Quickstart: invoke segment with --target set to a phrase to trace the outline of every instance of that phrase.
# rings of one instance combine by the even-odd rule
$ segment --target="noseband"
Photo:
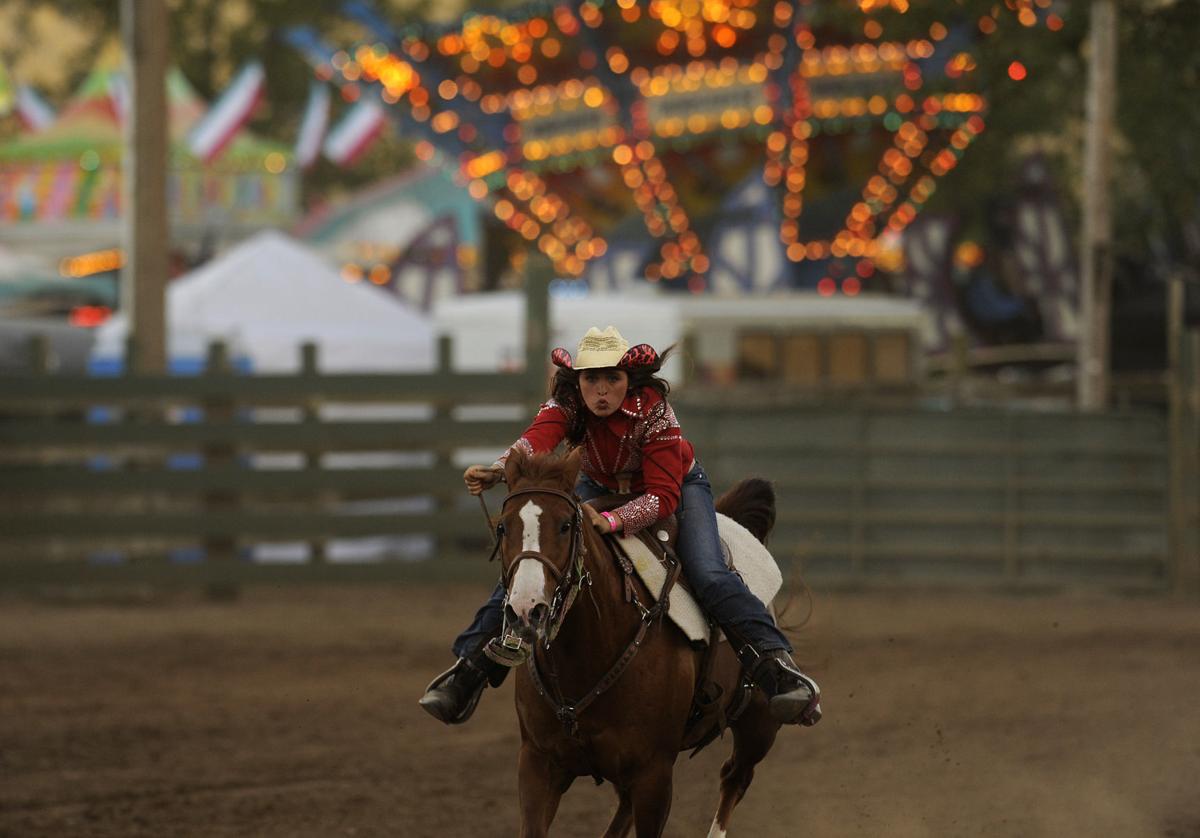
[[[566,571],[560,570],[549,557],[540,551],[523,551],[515,555],[506,569],[501,561],[501,580],[507,592],[515,568],[525,559],[535,560],[548,570],[557,583],[550,602],[550,613],[547,619],[545,646],[548,649],[582,586],[591,583],[590,576],[583,568],[587,551],[582,536],[583,517],[581,504],[575,496],[559,490],[547,488],[530,488],[514,491],[507,495],[501,505],[501,513],[512,499],[526,495],[551,495],[567,501],[572,509],[570,546]],[[498,534],[492,558],[499,554],[501,542]]]

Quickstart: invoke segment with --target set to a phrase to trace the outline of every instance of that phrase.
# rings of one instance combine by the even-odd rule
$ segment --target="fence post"
[[[966,335],[960,333],[952,336],[951,353],[952,362],[951,371],[951,401],[957,407],[962,403],[966,394],[967,382],[970,372],[969,347]]]
[[[531,256],[527,263],[525,282],[526,310],[525,325],[525,343],[526,357],[525,370],[531,405],[535,406],[540,403],[545,382],[550,335],[549,284],[554,269],[548,259]]]
[[[1003,547],[1003,576],[1009,582],[1015,582],[1021,573],[1018,546],[1019,512],[1018,508],[1017,485],[1016,451],[1018,444],[1014,430],[1013,413],[1009,411],[1004,414],[1004,466]]]
[[[1168,528],[1173,588],[1177,594],[1188,596],[1200,595],[1200,536],[1195,532],[1200,526],[1200,447],[1196,437],[1200,434],[1200,331],[1189,332],[1185,326],[1186,287],[1182,276],[1171,277],[1168,294],[1169,435],[1168,456],[1169,481]]]
[[[1185,546],[1191,561],[1191,593],[1200,597],[1200,328],[1189,331],[1185,347],[1188,375],[1188,390],[1184,439],[1187,445],[1185,451],[1187,467],[1185,474],[1185,512],[1183,524],[1187,540]]]
[[[30,337],[28,341],[28,348],[29,370],[33,375],[44,375],[49,372],[52,364],[52,355],[49,340],[45,334],[38,334]]]
[[[319,374],[318,369],[318,346],[312,342],[305,342],[301,347],[301,374],[306,388],[302,412],[302,421],[307,424],[321,423],[321,396],[313,386]],[[316,537],[309,541],[310,559],[313,563],[326,563],[328,556],[328,539],[324,537]],[[309,450],[304,452],[305,468],[310,471],[322,469],[322,451]],[[328,492],[314,491],[314,505],[321,511],[325,511],[333,499]]]
[[[131,332],[127,334],[124,343],[125,355],[124,353],[123,371],[125,375],[131,375],[138,367],[141,343],[136,335]]]
[[[51,360],[50,342],[47,336],[43,334],[39,334],[30,337],[28,343],[29,371],[34,376],[46,376],[50,374]],[[42,405],[32,415],[43,421],[53,421],[56,413],[56,408],[49,405]],[[51,463],[53,456],[50,451],[43,449],[37,453],[35,460],[40,467]]]
[[[231,599],[237,596],[236,584],[232,579],[232,565],[236,557],[237,538],[233,533],[206,531],[203,542],[208,573],[207,596],[212,599]],[[235,414],[233,403],[227,392],[206,396],[203,403],[204,421],[207,425],[232,422]],[[215,490],[204,493],[204,512],[207,520],[220,522],[222,517],[237,508],[237,495],[235,491]],[[228,467],[235,462],[235,446],[230,443],[209,441],[203,447],[203,468]],[[204,375],[215,378],[224,378],[230,373],[228,351],[224,342],[216,341],[209,344]]]
[[[436,364],[437,377],[448,380],[453,374],[453,339],[448,333],[438,336]],[[449,402],[450,396],[442,396],[434,404],[433,420],[436,427],[446,427],[453,419],[452,411],[454,406]],[[460,559],[463,551],[458,538],[452,539],[440,531],[434,534],[439,556],[452,552]],[[440,443],[435,449],[434,471],[449,467],[453,461],[451,448]],[[435,498],[436,507],[441,510],[453,510],[455,506],[455,497],[439,493]],[[453,550],[446,549],[453,543]]]
[[[851,510],[849,554],[852,575],[857,578],[864,578],[866,573],[865,560],[866,501],[870,438],[870,420],[867,407],[860,405],[856,408],[857,426],[854,475],[851,498]]]
[[[700,384],[703,379],[698,352],[698,339],[696,335],[690,332],[683,336],[681,343],[680,363],[681,369],[681,384],[686,387],[690,387]]]

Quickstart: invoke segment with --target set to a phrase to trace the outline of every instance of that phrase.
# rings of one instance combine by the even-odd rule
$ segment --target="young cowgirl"
[[[781,722],[811,725],[820,720],[819,686],[797,668],[790,656],[791,647],[761,602],[726,565],[719,538],[710,482],[666,399],[670,385],[656,374],[666,360],[645,343],[632,348],[612,325],[602,331],[593,326],[581,341],[574,359],[563,349],[555,349],[551,359],[558,368],[552,387],[552,395],[517,442],[492,466],[472,465],[463,475],[468,490],[476,495],[503,479],[503,465],[512,449],[521,448],[528,454],[552,451],[563,440],[584,450],[576,493],[584,502],[612,492],[633,493],[633,499],[609,513],[599,513],[585,503],[586,514],[598,531],[633,533],[673,514],[679,517],[678,553],[686,576],[703,610],[723,628],[757,685],[769,696],[771,713]],[[494,647],[502,627],[505,590],[500,584],[451,648],[459,661],[432,683],[419,704],[441,721],[454,725],[468,720],[487,682],[497,686],[507,672],[502,654],[484,654],[489,643]]]

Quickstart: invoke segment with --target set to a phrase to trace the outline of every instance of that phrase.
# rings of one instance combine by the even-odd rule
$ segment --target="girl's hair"
[[[586,434],[586,423],[587,411],[580,395],[578,382],[580,371],[559,367],[551,383],[549,396],[566,410],[569,424],[566,435],[567,442],[573,446],[581,444]],[[674,343],[660,354],[655,362],[626,371],[629,378],[629,393],[644,388],[654,389],[665,400],[671,389],[668,381],[657,374],[676,348]]]

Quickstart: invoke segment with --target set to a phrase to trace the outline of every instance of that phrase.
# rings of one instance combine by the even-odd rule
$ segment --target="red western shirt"
[[[638,496],[615,510],[626,533],[633,533],[673,514],[678,505],[683,478],[694,463],[694,447],[683,438],[679,424],[668,402],[654,389],[646,387],[628,393],[618,410],[606,417],[597,417],[588,410],[581,469],[588,477],[615,492],[622,489]],[[533,422],[511,448],[521,447],[529,454],[553,451],[564,438],[571,423],[572,408],[551,399],[542,405]],[[507,460],[507,451],[499,462]]]

